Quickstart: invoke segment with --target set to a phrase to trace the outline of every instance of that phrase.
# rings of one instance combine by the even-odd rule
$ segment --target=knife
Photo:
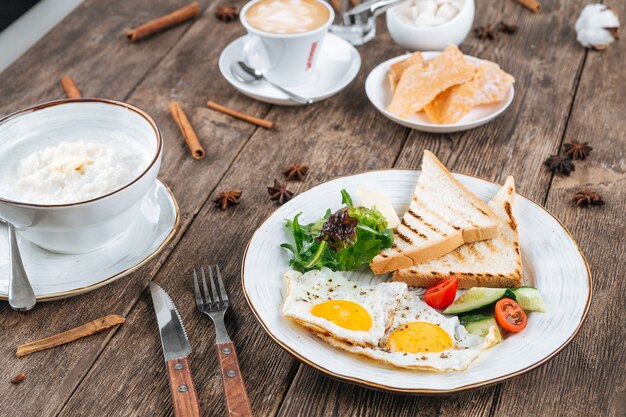
[[[200,413],[198,397],[187,357],[191,354],[192,350],[178,312],[169,295],[156,283],[150,282],[150,290],[156,315],[168,376],[173,403],[175,417],[199,417]]]

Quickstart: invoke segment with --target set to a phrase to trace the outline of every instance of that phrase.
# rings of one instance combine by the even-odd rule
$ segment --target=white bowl
[[[473,25],[475,10],[475,5],[474,0],[465,0],[463,7],[456,16],[447,22],[437,26],[427,27],[419,27],[409,24],[398,15],[396,11],[397,5],[386,12],[386,19],[388,30],[393,40],[404,49],[411,51],[439,51],[444,49],[450,44],[458,45],[462,43],[470,31]]]
[[[0,148],[9,148],[18,143],[39,139],[46,135],[62,136],[70,133],[74,136],[84,133],[86,138],[96,135],[105,137],[112,131],[122,132],[146,153],[147,166],[132,182],[113,192],[87,201],[65,204],[37,204],[21,202],[0,197],[0,217],[14,225],[22,237],[49,251],[64,253],[84,253],[100,248],[121,236],[134,220],[141,201],[155,180],[160,167],[162,154],[162,140],[160,132],[151,117],[136,107],[116,101],[100,99],[75,99],[55,101],[35,106],[12,114],[0,120]]]

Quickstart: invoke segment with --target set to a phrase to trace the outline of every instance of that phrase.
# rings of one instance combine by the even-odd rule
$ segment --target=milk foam
[[[250,7],[245,14],[245,18],[249,24],[259,30],[266,32],[280,34],[291,34],[308,32],[318,28],[323,25],[328,21],[330,13],[326,7],[314,0],[261,0]]]

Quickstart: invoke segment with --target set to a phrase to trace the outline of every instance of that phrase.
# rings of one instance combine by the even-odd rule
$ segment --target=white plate
[[[82,254],[68,255],[49,252],[18,236],[18,243],[27,273],[38,301],[46,301],[69,297],[90,291],[112,282],[140,268],[159,252],[172,237],[179,222],[179,211],[175,198],[167,186],[156,180],[142,201],[137,219],[120,238],[103,248],[95,251]],[[6,225],[0,224],[0,299],[6,299],[8,294],[8,246]]]
[[[395,368],[333,348],[304,328],[281,316],[284,286],[283,274],[288,268],[288,253],[278,245],[291,240],[284,228],[284,220],[303,212],[301,221],[305,223],[316,220],[329,208],[336,209],[340,207],[340,190],[345,187],[353,196],[358,188],[373,188],[384,190],[399,213],[406,211],[420,172],[413,170],[383,170],[336,179],[317,186],[299,195],[280,208],[263,223],[250,240],[242,265],[242,284],[247,301],[262,326],[277,343],[300,360],[333,377],[381,389],[418,394],[449,393],[496,383],[528,371],[546,362],[566,346],[578,331],[587,312],[591,296],[591,276],[585,259],[570,234],[559,221],[539,205],[522,196],[518,196],[514,209],[518,224],[526,284],[537,286],[548,307],[548,313],[530,313],[527,328],[519,334],[510,335],[501,343],[488,350],[465,371],[437,374]],[[476,177],[454,174],[465,186],[487,202],[499,190],[499,185]],[[385,279],[362,271],[357,273],[347,273],[348,278],[368,284]]]
[[[393,95],[387,74],[390,67],[393,63],[406,59],[409,54],[386,60],[371,71],[366,80],[365,86],[367,96],[376,109],[391,120],[403,126],[421,131],[435,133],[451,133],[471,129],[487,123],[502,113],[512,102],[514,95],[514,87],[512,86],[507,94],[506,98],[502,101],[475,107],[456,124],[432,124],[423,111],[408,118],[402,118],[387,111],[387,107],[391,101]],[[429,60],[438,56],[441,52],[423,52],[424,59]],[[470,61],[480,61],[479,59],[471,56],[464,55]]]
[[[304,85],[289,88],[295,93],[316,101],[321,101],[336,94],[347,86],[357,75],[361,64],[361,59],[357,50],[350,44],[344,40],[332,34],[328,33],[325,37],[322,45],[315,70],[316,74],[313,80]],[[272,104],[291,106],[302,105],[293,101],[284,93],[265,82],[253,83],[242,83],[235,79],[231,72],[231,63],[242,59],[244,45],[248,36],[246,35],[228,45],[223,51],[219,59],[219,67],[222,74],[231,85],[244,94],[255,99]]]

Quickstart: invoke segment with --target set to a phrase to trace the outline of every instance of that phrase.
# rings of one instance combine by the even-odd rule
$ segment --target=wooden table
[[[171,402],[156,324],[147,285],[151,278],[165,288],[177,303],[195,351],[190,358],[205,416],[225,415],[224,397],[213,348],[214,329],[195,308],[190,270],[201,263],[221,263],[233,301],[228,326],[237,346],[253,409],[257,416],[402,416],[431,415],[592,416],[625,415],[626,405],[624,338],[626,165],[625,73],[626,47],[623,39],[603,52],[586,51],[575,40],[574,21],[586,0],[546,0],[540,14],[533,14],[510,0],[478,1],[475,26],[505,21],[519,25],[518,33],[490,41],[469,37],[461,47],[465,53],[495,61],[516,77],[516,99],[504,114],[486,126],[459,134],[434,135],[408,130],[387,120],[370,105],[364,91],[364,79],[377,63],[402,53],[381,26],[377,39],[359,48],[364,62],[358,77],[345,91],[322,103],[300,108],[276,107],[252,100],[236,92],[219,74],[216,61],[225,45],[245,33],[239,23],[219,23],[212,14],[220,2],[213,2],[199,19],[136,44],[126,42],[124,30],[181,6],[185,0],[87,0],[0,76],[0,116],[40,102],[64,97],[58,79],[71,74],[84,95],[124,100],[148,111],[160,125],[166,144],[160,177],[174,190],[181,208],[181,224],[175,238],[157,258],[137,272],[90,294],[39,305],[30,313],[14,313],[5,301],[0,303],[0,416],[171,416]],[[520,193],[542,204],[564,222],[577,239],[590,264],[594,278],[593,301],[586,322],[573,342],[551,362],[525,375],[495,386],[452,396],[422,397],[382,393],[333,380],[298,362],[271,341],[252,316],[240,288],[240,264],[245,245],[256,228],[277,206],[268,199],[266,188],[293,161],[311,166],[306,182],[289,184],[298,193],[331,178],[378,168],[419,166],[423,149],[431,149],[451,170],[475,174],[501,183],[507,175],[514,175]],[[119,328],[20,359],[15,357],[16,345],[55,333],[110,313],[125,315],[128,321]],[[570,140],[589,141],[595,150],[569,177],[552,176],[541,164]],[[169,99],[182,101],[208,152],[202,161],[193,160],[166,108]],[[263,130],[206,108],[207,99],[277,122],[275,130]],[[590,186],[605,196],[606,207],[579,209],[570,204],[574,192]],[[244,190],[240,206],[220,212],[212,202],[218,192],[232,188]],[[612,1],[612,6],[626,20],[626,2]],[[8,382],[18,372],[26,373],[26,381],[17,386]]]

